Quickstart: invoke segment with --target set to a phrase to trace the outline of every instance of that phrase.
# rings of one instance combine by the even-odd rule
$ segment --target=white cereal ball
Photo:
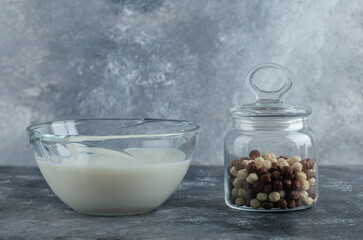
[[[275,158],[269,158],[268,160],[272,163],[277,163],[277,159]]]
[[[289,166],[289,165],[285,159],[281,158],[280,157],[277,161],[277,165],[281,168],[285,166]]]
[[[270,152],[269,154],[271,158],[272,158],[276,159],[276,155],[274,153]]]
[[[259,201],[255,198],[256,199],[252,199],[250,202],[251,207],[255,209],[257,209],[261,207],[261,205],[260,201]]]
[[[262,157],[257,157],[255,160],[256,166],[260,168],[261,168],[262,164],[264,160],[264,158]]]
[[[267,160],[264,160],[262,163],[262,167],[268,169],[270,169],[272,165],[271,161]]]
[[[300,182],[301,184],[302,189],[306,191],[309,189],[310,185],[308,181],[306,180],[304,180]]]
[[[234,166],[230,169],[230,173],[235,177],[237,176],[237,171]]]
[[[288,164],[291,166],[295,163],[301,161],[301,158],[299,156],[295,155],[293,156],[287,160]]]
[[[276,201],[280,200],[280,194],[277,192],[271,192],[269,195],[269,200],[272,202],[278,202]]]
[[[247,178],[248,174],[246,169],[241,169],[243,170],[239,170],[237,174],[237,178],[239,178],[243,180],[245,180]]]
[[[243,190],[242,188],[238,190],[238,195],[241,199],[244,195],[244,188]]]
[[[316,179],[314,178],[310,178],[308,181],[310,185],[311,186],[315,185]]]
[[[304,172],[300,172],[296,174],[296,179],[301,182],[307,179],[307,177],[305,173]]]
[[[239,178],[235,178],[233,181],[233,183],[232,183],[234,187],[238,188],[242,186],[243,180]]]
[[[265,153],[261,156],[266,160],[267,160],[272,157],[271,156],[269,153]]]
[[[266,201],[268,197],[267,193],[265,193],[261,192],[257,194],[257,200],[262,201],[260,202]]]
[[[257,174],[256,173],[253,173],[249,174],[249,175],[246,179],[247,182],[251,184],[256,183],[254,182],[258,181],[259,178]]]
[[[243,163],[247,166],[249,164],[249,160],[243,160]]]
[[[239,188],[233,188],[231,193],[233,197],[238,197],[238,194]]]
[[[285,198],[286,195],[284,190],[282,190],[278,193],[280,194],[280,198]]]
[[[305,191],[301,191],[300,194],[300,200],[304,202],[306,201],[308,197],[308,193]]]
[[[313,204],[312,203],[315,201],[310,197],[308,197],[305,202],[305,204],[309,206]]]
[[[237,198],[235,201],[235,205],[237,206],[241,206],[244,205],[244,202],[243,198]]]
[[[299,162],[295,162],[292,166],[294,172],[297,173],[301,172],[303,167],[301,163]]]

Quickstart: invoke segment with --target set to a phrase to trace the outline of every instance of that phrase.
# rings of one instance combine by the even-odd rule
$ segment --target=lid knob
[[[272,63],[265,63],[256,66],[249,71],[247,76],[246,79],[246,83],[250,91],[253,92],[256,96],[256,102],[257,104],[262,103],[281,103],[281,96],[285,93],[291,88],[292,84],[293,75],[292,74],[288,69],[280,65]],[[272,91],[269,91],[263,90],[257,87],[253,80],[256,73],[261,70],[266,68],[270,68],[279,70],[285,73],[286,75],[285,83],[280,89]]]

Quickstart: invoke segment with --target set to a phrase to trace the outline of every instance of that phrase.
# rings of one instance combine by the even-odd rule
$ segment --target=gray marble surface
[[[0,152],[0,165],[36,165],[29,157],[31,153],[24,129],[29,123],[65,119],[112,117],[146,117],[187,119],[199,122],[203,128],[198,149],[193,164],[222,164],[224,134],[231,124],[225,113],[228,107],[254,101],[254,97],[246,88],[244,81],[247,71],[255,65],[264,62],[275,62],[289,67],[295,76],[295,84],[285,100],[293,103],[310,105],[314,109],[309,123],[317,134],[323,164],[340,164],[344,155],[344,164],[360,164],[363,145],[363,93],[363,1],[337,0],[316,1],[312,0],[302,1],[277,0],[271,1],[188,0],[178,1],[156,0],[79,0],[75,1],[19,0],[1,0],[0,5]],[[260,76],[260,85],[272,90],[278,83],[272,79],[271,72]]]
[[[223,183],[223,167],[192,166],[176,192],[162,205],[152,212],[140,215],[119,217],[98,217],[83,215],[73,211],[59,200],[51,191],[36,168],[18,167],[0,167],[0,239],[140,239],[238,239],[242,238],[261,239],[360,239],[363,234],[363,206],[360,201],[363,197],[362,176],[363,167],[323,167],[319,168],[320,189],[319,202],[311,209],[285,213],[262,213],[244,212],[230,209],[224,204]]]

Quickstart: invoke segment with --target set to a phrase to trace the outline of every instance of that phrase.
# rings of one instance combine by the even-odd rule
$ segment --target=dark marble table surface
[[[238,239],[242,238],[265,239],[363,239],[363,166],[343,167],[332,167],[322,166],[319,171],[320,181],[320,196],[319,201],[312,209],[285,213],[260,213],[246,212],[229,209],[224,202],[223,195],[223,168],[219,167],[192,166],[176,192],[161,206],[152,212],[141,215],[118,217],[99,217],[83,215],[75,212],[60,201],[51,191],[36,168],[14,167],[8,167],[0,166],[0,239],[141,239]]]

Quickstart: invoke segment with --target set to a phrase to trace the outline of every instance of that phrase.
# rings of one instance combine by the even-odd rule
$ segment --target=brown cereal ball
[[[301,185],[300,181],[296,180],[292,181],[292,189],[297,190],[301,190]]]
[[[273,186],[272,184],[273,190],[278,192],[282,190],[282,182],[280,181],[273,181]]]
[[[242,161],[244,160],[238,160],[238,161],[235,165],[235,169],[238,171],[243,169],[246,168],[246,164]]]
[[[273,208],[273,203],[266,201],[262,203],[262,207],[267,210],[269,210]]]
[[[286,209],[287,207],[287,203],[285,199],[279,199],[277,203],[279,208],[282,209]]]
[[[245,180],[242,184],[242,188],[246,190],[249,189],[253,188],[252,187],[252,184],[251,184],[246,181]]]
[[[257,150],[252,150],[249,154],[249,158],[252,159],[254,159],[260,156],[260,152]]]
[[[293,168],[289,166],[285,166],[281,168],[281,174],[286,177],[286,178],[291,179],[291,178],[293,174]]]
[[[257,209],[261,207],[261,205],[260,201],[259,201],[255,198],[251,200],[250,204],[252,208]]]
[[[228,165],[227,170],[228,175],[231,177],[233,177],[232,172],[231,174],[230,170],[232,167],[232,165]]]
[[[248,164],[246,168],[248,173],[256,173],[258,170],[259,169],[255,163],[256,162],[252,162]]]
[[[301,207],[302,205],[301,201],[299,200],[295,200],[295,203],[296,207]]]
[[[298,200],[300,197],[300,193],[297,191],[291,191],[289,195],[289,197],[293,200]]]
[[[253,189],[247,189],[249,190],[245,190],[244,193],[244,197],[247,199],[251,199],[256,198],[257,194]]]
[[[264,174],[263,176],[262,174],[260,181],[265,184],[270,184],[271,182],[271,176],[268,174]]]
[[[313,169],[315,165],[315,161],[309,158],[307,158],[306,160],[305,158],[307,165],[307,169]]]
[[[280,168],[276,163],[272,163],[271,167],[270,168],[270,172],[272,173],[274,171],[279,171],[280,169]]]
[[[307,192],[308,192],[309,196],[310,197],[314,199],[316,198],[316,188],[314,186],[310,186]]]
[[[285,179],[283,182],[283,189],[288,190],[292,185],[292,181],[289,179]]]
[[[279,171],[273,171],[271,176],[272,180],[281,180],[284,178],[281,176],[281,172]]]
[[[308,179],[315,178],[315,172],[311,171],[313,170],[309,170],[306,172],[307,178]]]
[[[289,209],[294,208],[295,208],[296,205],[295,200],[288,200],[287,202],[287,206]]]
[[[268,184],[263,187],[263,192],[267,193],[271,193],[272,191],[272,185],[270,184]]]
[[[265,174],[268,174],[268,170],[266,168],[262,168],[258,170],[257,175],[260,177]]]
[[[263,188],[263,184],[260,182],[258,181],[254,183],[252,189],[256,192],[261,192]]]

